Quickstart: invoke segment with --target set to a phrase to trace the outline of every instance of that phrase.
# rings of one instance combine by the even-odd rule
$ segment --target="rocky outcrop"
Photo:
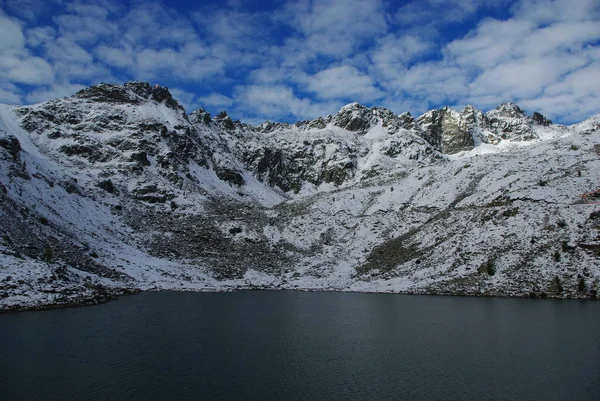
[[[504,103],[485,114],[489,122],[489,128],[493,134],[502,139],[508,139],[518,141],[527,141],[537,139],[538,137],[533,128],[534,120],[526,114],[524,110],[514,103]]]
[[[538,112],[534,112],[532,116],[533,121],[537,124],[540,125],[544,126],[548,126],[552,124],[552,121],[548,119],[540,113]]]
[[[446,108],[430,111],[419,117],[417,121],[422,132],[423,138],[443,153],[451,154],[473,149],[474,145],[472,126],[462,115],[446,106]],[[468,115],[474,118],[475,114]]]
[[[17,161],[19,157],[19,153],[21,149],[20,143],[18,139],[12,135],[9,135],[3,132],[0,132],[0,147],[6,150],[12,157],[13,161]]]
[[[168,88],[158,85],[152,86],[146,82],[132,81],[121,85],[102,83],[82,90],[73,95],[76,97],[96,102],[111,103],[120,103],[138,105],[150,101],[154,101],[160,103],[164,103],[168,106],[174,109],[184,110],[172,96]]]
[[[333,120],[334,125],[349,131],[363,134],[371,127],[371,114],[368,108],[357,103],[353,103],[343,107],[334,117]]]

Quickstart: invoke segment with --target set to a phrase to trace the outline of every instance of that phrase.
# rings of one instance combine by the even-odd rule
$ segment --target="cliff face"
[[[486,114],[469,105],[461,113],[448,108],[430,111],[415,119],[408,113],[397,115],[385,109],[348,104],[338,114],[292,124],[268,122],[256,127],[233,120],[225,113],[212,117],[202,109],[187,115],[166,88],[133,81],[124,85],[96,85],[69,97],[31,106],[0,105],[0,309],[92,302],[126,291],[155,288],[164,289],[293,288],[365,291],[509,295],[594,296],[600,276],[598,259],[600,222],[593,194],[600,186],[600,162],[594,146],[600,144],[598,116],[571,127],[555,125],[536,112],[531,118],[515,104],[504,104]]]

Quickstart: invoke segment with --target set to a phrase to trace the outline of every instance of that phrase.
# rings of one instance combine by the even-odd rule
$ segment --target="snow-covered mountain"
[[[98,302],[122,293],[151,289],[226,290],[241,288],[289,288],[323,290],[521,296],[595,297],[600,283],[600,213],[595,192],[600,188],[600,115],[573,126],[556,125],[538,113],[529,116],[515,104],[507,103],[485,113],[470,105],[460,112],[447,107],[417,117],[350,103],[336,114],[294,124],[267,122],[256,127],[232,120],[225,112],[213,117],[201,109],[188,115],[166,88],[133,81],[122,85],[99,84],[68,97],[30,106],[0,105],[0,310]]]

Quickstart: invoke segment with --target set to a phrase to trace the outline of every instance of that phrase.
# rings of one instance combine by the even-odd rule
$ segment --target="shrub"
[[[567,252],[571,252],[575,251],[575,247],[570,246],[567,241],[562,241],[561,245],[561,249],[563,253]]]
[[[547,181],[547,180],[540,179],[539,181],[538,179],[538,185],[542,187],[546,186],[548,182]]]
[[[487,261],[481,264],[477,271],[481,274],[486,274],[490,276],[491,276],[495,275],[496,269],[494,260],[490,257]]]
[[[515,208],[509,209],[504,211],[502,214],[505,217],[513,217],[517,215],[519,211],[519,208],[517,207]]]
[[[558,250],[554,252],[552,256],[554,260],[554,261],[559,262],[561,261],[561,255],[559,251]]]
[[[41,258],[41,260],[47,262],[47,263],[51,263],[53,260],[53,251],[50,245],[46,245],[43,251]]]
[[[559,277],[557,276],[555,276],[552,280],[550,287],[551,287],[550,290],[554,292],[556,293],[554,294],[560,295],[562,294],[564,289],[563,288],[562,283]]]
[[[578,293],[584,293],[586,289],[587,286],[583,277],[584,276],[579,276],[577,288]]]
[[[575,145],[571,145],[570,148],[571,150],[575,151],[579,149],[579,147]]]

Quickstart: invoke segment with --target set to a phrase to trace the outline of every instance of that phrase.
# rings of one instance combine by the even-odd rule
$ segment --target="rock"
[[[245,184],[245,180],[239,171],[233,169],[227,168],[223,168],[215,167],[215,172],[218,178],[229,183],[234,185],[241,186]]]
[[[225,129],[229,131],[231,131],[235,130],[236,126],[232,119],[228,116],[227,112],[223,111],[217,115],[214,119],[214,121],[218,123]]]
[[[5,136],[0,136],[0,147],[6,149],[11,156],[14,161],[17,161],[19,158],[19,153],[21,150],[20,142],[17,138],[11,135],[7,135]]]
[[[419,117],[417,122],[423,133],[423,138],[443,153],[448,154],[456,153],[473,149],[474,145],[474,141],[472,131],[472,126],[457,112],[447,107],[430,111]]]
[[[534,120],[527,115],[524,110],[514,103],[505,103],[486,113],[489,123],[489,129],[493,134],[502,139],[508,139],[518,141],[526,141],[533,140],[538,138],[533,128]]]
[[[401,127],[408,130],[413,129],[415,128],[416,124],[416,122],[414,118],[411,114],[410,112],[405,112],[397,116],[400,122]]]
[[[540,125],[547,126],[553,123],[552,122],[552,121],[548,119],[544,116],[538,112],[534,112],[532,116],[533,121],[537,124]]]
[[[211,115],[203,108],[199,108],[201,109],[196,110],[189,115],[191,123],[208,125],[212,122]]]
[[[365,133],[371,125],[369,115],[369,111],[366,107],[357,103],[353,103],[343,107],[333,119],[335,125],[352,132]]]
[[[148,156],[146,152],[142,151],[143,152],[137,152],[130,155],[129,161],[137,163],[140,166],[150,166],[151,164],[147,156]]]
[[[102,83],[79,91],[74,96],[79,98],[86,99],[91,101],[109,103],[141,104],[153,100],[159,103],[163,103],[172,108],[184,111],[183,107],[173,98],[168,88],[158,85],[152,86],[147,82],[131,81],[121,85]]]
[[[113,194],[118,194],[118,190],[110,179],[108,179],[98,183],[97,186],[107,192]]]
[[[107,161],[107,156],[101,153],[96,146],[75,143],[75,144],[64,145],[59,148],[59,151],[69,156],[77,156],[85,158],[93,162],[96,161]]]
[[[514,103],[508,102],[510,103],[505,103],[501,104],[494,109],[491,113],[492,113],[494,117],[504,117],[525,119],[528,117],[524,110]]]

